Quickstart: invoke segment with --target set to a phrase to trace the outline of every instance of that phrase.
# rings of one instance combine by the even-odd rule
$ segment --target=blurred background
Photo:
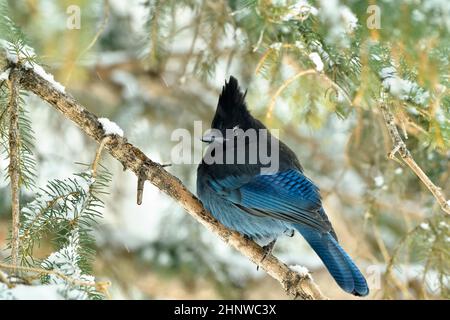
[[[308,176],[320,186],[325,207],[343,246],[367,276],[371,292],[367,299],[420,299],[449,297],[449,221],[430,192],[404,163],[386,158],[392,145],[377,103],[382,88],[389,91],[398,126],[415,160],[447,197],[450,193],[449,173],[450,163],[449,135],[450,129],[449,60],[450,3],[444,0],[360,1],[218,0],[130,0],[88,1],[21,0],[8,2],[10,18],[20,27],[38,56],[38,61],[86,108],[100,117],[107,117],[120,125],[129,141],[158,163],[171,163],[171,149],[178,143],[170,138],[176,128],[184,128],[193,133],[194,121],[201,120],[206,131],[212,119],[222,85],[231,74],[237,77],[247,94],[248,108],[270,128],[280,130],[280,137],[296,152]],[[136,205],[136,177],[105,153],[102,163],[113,175],[107,192],[102,198],[106,205],[94,231],[96,252],[92,273],[97,279],[111,281],[109,292],[113,299],[288,299],[278,283],[195,221],[174,202],[150,184],[146,184],[143,205]],[[66,177],[81,170],[77,162],[90,163],[93,159],[97,145],[72,123],[32,94],[25,101],[35,134],[36,186],[44,186],[48,180]],[[278,241],[274,254],[287,264],[306,266],[326,296],[338,299],[354,298],[339,289],[318,258],[301,237],[296,236]],[[8,182],[2,180],[0,187],[0,248],[6,248],[11,213]],[[195,193],[196,165],[171,165],[168,169]],[[53,249],[51,243],[44,238],[34,252],[36,259],[44,259]],[[73,27],[73,5],[80,10],[80,28]],[[23,203],[33,200],[33,190],[23,190]],[[395,67],[393,78],[386,77],[386,67]],[[314,70],[310,75],[296,76],[303,70]],[[0,168],[4,172],[7,163],[2,161]],[[0,260],[8,254],[2,250]]]

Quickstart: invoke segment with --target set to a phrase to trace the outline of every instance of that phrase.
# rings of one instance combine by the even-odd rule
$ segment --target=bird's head
[[[239,86],[238,80],[232,76],[230,76],[229,81],[225,81],[221,94],[219,98],[217,108],[211,126],[212,131],[201,138],[205,142],[210,142],[214,141],[218,142],[218,135],[222,139],[226,139],[227,135],[227,129],[235,131],[238,129],[247,130],[251,128],[258,129],[264,127],[260,122],[253,118],[247,108],[245,100],[246,92],[242,92]]]

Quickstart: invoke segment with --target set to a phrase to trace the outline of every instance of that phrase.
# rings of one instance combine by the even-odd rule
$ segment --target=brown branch
[[[283,92],[283,90],[293,82],[304,75],[313,74],[317,73],[318,72],[314,69],[310,69],[306,70],[303,70],[299,72],[285,81],[277,90],[273,96],[271,98],[270,102],[266,116],[269,120],[271,118],[277,97]]]
[[[5,273],[0,270],[0,282],[4,283],[8,288],[12,288],[13,286],[9,280],[8,278],[9,278],[8,274]]]
[[[387,155],[391,159],[396,159],[394,154],[399,153],[402,159],[418,177],[435,197],[441,208],[446,214],[450,214],[450,206],[443,193],[441,188],[435,185],[429,178],[415,161],[403,140],[396,126],[394,115],[393,115],[384,99],[380,100],[380,107],[390,136],[393,143],[393,150]]]
[[[192,216],[206,228],[221,238],[224,242],[233,247],[257,265],[280,283],[288,294],[295,298],[310,299],[326,299],[309,275],[303,276],[291,269],[272,255],[263,260],[265,253],[263,249],[254,242],[245,238],[237,232],[229,230],[212,217],[210,213],[206,211],[199,200],[182,184],[180,180],[165,170],[162,165],[152,161],[139,149],[131,144],[124,138],[113,134],[105,143],[105,149],[125,167],[134,172],[138,177],[141,172],[147,180],[176,201]],[[76,124],[89,136],[99,143],[104,139],[104,132],[97,116],[87,110],[69,95],[58,91],[48,82],[33,71],[21,68],[19,79],[21,87],[34,93],[61,112],[65,117],[71,120]]]
[[[97,281],[99,282],[91,281],[87,281],[74,278],[66,275],[58,271],[32,267],[17,266],[0,263],[0,269],[8,270],[9,269],[18,269],[25,272],[31,272],[39,274],[54,275],[60,278],[70,284],[77,286],[93,287],[99,292],[104,293],[109,298],[108,287],[112,284],[108,281]],[[10,283],[10,284],[12,288],[12,284]]]
[[[144,188],[145,181],[147,180],[146,177],[145,173],[146,172],[142,171],[138,174],[137,191],[137,204],[140,205],[142,204]]]
[[[102,151],[104,147],[104,146],[109,138],[109,136],[105,136],[100,142],[96,152],[94,160],[92,164],[92,174],[93,178],[96,178],[97,174],[97,171],[101,156]]]
[[[19,135],[18,112],[19,114],[18,105],[19,94],[18,83],[18,71],[13,67],[10,73],[8,82],[9,92],[9,97],[8,108],[10,117],[9,130],[9,173],[11,189],[11,200],[12,222],[11,256],[13,265],[18,266],[19,237],[20,217],[20,211],[19,194],[20,190],[19,185],[20,174],[19,145]],[[12,272],[16,272],[15,268]]]

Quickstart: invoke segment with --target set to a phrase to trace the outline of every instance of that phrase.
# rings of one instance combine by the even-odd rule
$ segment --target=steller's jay
[[[284,234],[292,236],[295,229],[301,234],[321,259],[339,286],[347,292],[359,296],[366,296],[369,291],[366,280],[350,257],[339,244],[336,234],[322,206],[318,187],[304,175],[302,166],[292,150],[269,133],[265,136],[257,134],[256,141],[249,136],[241,136],[250,129],[259,130],[267,128],[250,114],[245,103],[245,93],[241,92],[237,80],[231,76],[229,82],[225,82],[211,127],[215,133],[206,136],[201,140],[211,143],[197,170],[197,194],[203,204],[217,220],[227,227],[237,231],[247,237],[259,242],[269,243],[264,247],[267,256],[271,252],[278,236]],[[264,166],[259,154],[256,161],[251,161],[252,152],[257,153],[262,146],[267,146],[272,153],[277,151],[277,169],[268,173],[261,170]],[[207,154],[216,160],[206,159]],[[271,149],[271,147],[278,146],[278,150]],[[263,137],[268,139],[261,143]],[[238,140],[245,143],[239,145]],[[241,161],[236,160],[240,157]]]

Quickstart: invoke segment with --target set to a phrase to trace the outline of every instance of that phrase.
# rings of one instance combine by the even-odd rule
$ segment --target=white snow
[[[46,193],[38,193],[33,201],[29,203],[24,207],[21,210],[22,213],[29,214],[30,216],[39,214],[39,207],[45,207],[47,203],[53,200],[51,196]]]
[[[70,289],[64,284],[26,285],[17,285],[13,288],[9,289],[7,286],[0,282],[0,300],[53,300],[76,299],[86,299],[87,295],[84,291],[77,289]]]
[[[309,17],[309,15],[314,15],[315,17],[318,13],[318,9],[313,6],[312,6],[305,0],[299,0],[294,4],[289,7],[289,11],[283,16],[280,18],[284,21],[286,21],[298,19],[303,20]]]
[[[412,19],[418,22],[421,22],[425,20],[426,18],[425,14],[419,10],[418,9],[414,9],[412,12]]]
[[[70,233],[67,246],[63,247],[58,251],[53,253],[45,260],[41,264],[43,268],[59,272],[73,279],[88,283],[94,283],[95,279],[94,276],[83,274],[78,264],[79,260],[79,234],[78,229],[74,229]],[[62,286],[64,296],[69,299],[87,299],[88,297],[87,292],[67,283],[67,281],[54,274],[49,274],[49,280],[50,284],[58,285]],[[87,290],[91,289],[94,287],[88,287]]]
[[[139,82],[136,80],[135,76],[130,73],[126,71],[120,70],[114,70],[111,75],[111,80],[116,83],[123,87],[123,97],[126,99],[136,99],[142,96],[142,91],[140,88]]]
[[[450,2],[447,0],[428,0],[423,2],[423,8],[426,13],[426,17],[427,21],[433,24],[441,26],[447,29],[447,31],[450,31],[450,19],[448,18],[450,14]]]
[[[295,40],[295,47],[299,49],[303,49],[305,48],[302,42],[297,40],[296,42]]]
[[[440,280],[444,280],[443,281],[443,288],[447,288],[450,283],[450,277],[445,277],[441,279],[439,273],[434,270],[429,270],[424,278],[424,266],[419,264],[396,264],[392,271],[397,279],[402,283],[409,283],[413,280],[418,280],[420,281],[425,280],[425,284],[424,289],[428,292],[435,294],[439,294],[441,290]],[[384,273],[386,269],[386,264],[381,264],[379,265],[371,265],[377,267],[380,272]]]
[[[105,135],[117,135],[121,137],[123,137],[124,132],[123,131],[116,123],[111,121],[107,118],[100,118],[98,119],[102,126],[102,127],[105,133]]]
[[[65,94],[65,87],[54,79],[53,75],[46,72],[43,67],[28,59],[36,57],[34,49],[27,45],[25,45],[21,48],[19,53],[14,52],[14,45],[11,43],[3,39],[0,39],[0,45],[4,48],[6,52],[6,56],[7,60],[15,64],[16,64],[20,61],[25,60],[25,63],[23,63],[23,67],[28,70],[32,69],[34,72],[47,81],[58,91]]]
[[[111,66],[129,61],[134,57],[129,53],[125,51],[105,51],[98,55],[97,62],[98,65],[106,67]]]
[[[424,223],[424,222],[420,224],[420,228],[421,228],[426,231],[429,231],[430,229],[430,227],[428,223]]]
[[[425,104],[429,97],[429,93],[421,88],[415,83],[409,80],[403,79],[398,76],[395,68],[391,66],[382,68],[379,74],[382,80],[382,84],[384,88],[394,96],[402,100],[411,100],[418,104],[423,105]]]
[[[382,79],[385,79],[390,77],[394,77],[396,73],[396,71],[394,67],[390,66],[388,67],[383,67],[379,73],[379,74]]]
[[[381,61],[382,59],[379,55],[373,54],[371,56],[372,59],[377,61]]]
[[[54,285],[18,285],[12,289],[8,290],[11,295],[13,299],[26,300],[62,300],[65,298],[61,294],[61,286],[52,284]]]
[[[436,109],[435,116],[436,120],[443,126],[448,125],[450,124],[450,120],[444,112],[442,106],[440,106]]]
[[[278,51],[279,50],[282,48],[282,44],[281,42],[277,42],[272,44],[271,43],[270,48]]]
[[[418,115],[420,114],[418,110],[414,107],[412,106],[407,109],[407,110],[410,114],[414,115]]]
[[[324,65],[321,58],[317,52],[313,52],[309,54],[309,57],[311,60],[315,65],[316,70],[319,72],[323,71]]]
[[[81,271],[76,263],[77,261],[79,246],[79,237],[78,233],[75,229],[69,237],[68,245],[57,252],[53,252],[42,264],[43,267],[49,269],[48,267],[52,267],[52,269],[59,271],[64,274],[78,279],[81,275]],[[50,281],[54,283],[61,283],[65,281],[55,275],[50,275]]]
[[[305,267],[300,265],[290,265],[289,268],[294,271],[298,273],[299,273],[299,275],[303,277],[310,276],[309,270]]]
[[[0,283],[0,300],[13,300],[16,298],[12,293],[10,289],[9,289],[7,285],[1,282]]]
[[[397,77],[393,77],[385,80],[383,83],[386,89],[390,89],[390,91],[393,95],[398,97],[402,99],[406,99],[411,91],[413,86],[413,83],[407,80],[402,79]]]
[[[72,220],[83,212],[84,207],[85,207],[90,187],[95,181],[95,180],[92,176],[90,171],[87,171],[88,175],[86,176],[74,176],[70,178],[66,178],[61,181],[66,184],[71,185],[74,183],[78,186],[77,189],[83,190],[79,196],[71,195],[64,198],[60,198],[58,202],[64,209],[61,213],[60,217],[68,220]],[[40,213],[41,209],[47,207],[48,203],[54,200],[54,198],[45,192],[40,192],[36,194],[35,199],[21,209],[21,213],[27,215],[28,217],[27,221],[31,221]],[[35,220],[35,226],[39,221],[41,220]]]
[[[356,29],[358,21],[357,17],[354,14],[348,7],[344,6],[341,7],[341,11],[340,13],[343,20],[345,24],[347,33],[348,32],[351,32]]]
[[[445,221],[441,221],[440,223],[439,221],[439,227],[444,229],[448,229],[449,227],[449,226]]]
[[[4,81],[8,80],[10,72],[10,68],[8,68],[8,69],[4,71],[4,72],[0,74],[0,81]]]
[[[66,214],[64,218],[68,220],[72,220],[81,215],[82,215],[87,203],[91,185],[96,181],[92,176],[90,171],[88,176],[75,176],[69,180],[74,181],[77,186],[81,188],[82,191],[77,198],[73,195],[69,195],[65,200],[61,199],[59,200],[64,203],[65,213]],[[68,179],[64,179],[64,182],[69,183]]]
[[[374,179],[374,180],[376,187],[380,187],[384,185],[384,177],[380,175],[378,177],[377,175]]]
[[[114,11],[114,13],[122,17],[128,17],[129,24],[133,31],[138,34],[145,31],[146,22],[148,21],[149,10],[145,7],[144,2],[140,0],[130,0],[126,1],[120,0],[110,0],[111,7]]]
[[[51,74],[46,72],[43,68],[43,67],[37,64],[33,63],[33,68],[34,72],[50,83],[56,90],[62,93],[65,93],[65,87],[54,79],[54,76]]]
[[[353,32],[357,26],[358,20],[350,8],[345,5],[341,4],[339,0],[320,0],[319,3],[320,3],[319,16],[322,21],[328,26],[328,32],[326,40],[329,42],[336,43],[346,47],[349,45],[349,40],[347,36]]]
[[[9,289],[5,284],[0,283],[0,300],[11,300],[15,299],[26,300],[51,300],[74,299],[87,299],[88,295],[86,290],[83,290],[77,285],[70,284],[62,278],[52,274],[49,277],[49,284],[35,285],[17,285],[13,288]],[[77,251],[79,246],[78,230],[73,230],[69,237],[69,244],[57,252],[51,254],[49,258],[42,263],[43,268],[57,271],[66,275],[76,280],[93,283],[95,279],[92,276],[83,274],[78,266],[79,256]],[[88,292],[94,288],[87,287]]]
[[[311,51],[316,51],[321,58],[324,64],[331,68],[334,64],[330,57],[330,56],[326,50],[324,50],[322,45],[320,42],[314,41],[309,46]]]

